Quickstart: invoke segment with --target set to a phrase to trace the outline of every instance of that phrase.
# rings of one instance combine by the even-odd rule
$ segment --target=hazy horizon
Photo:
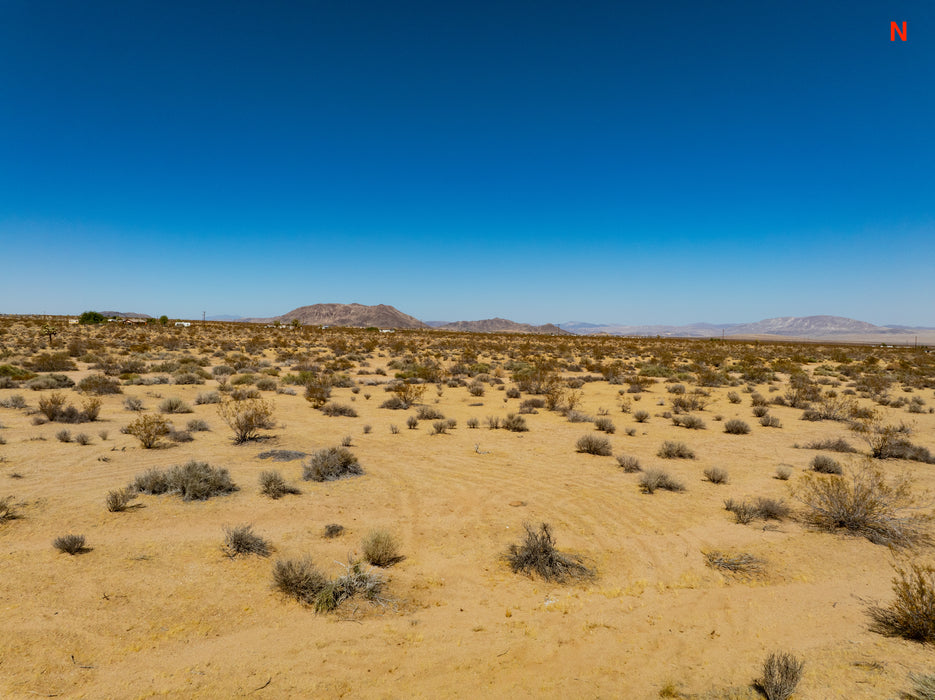
[[[532,324],[579,321],[630,325],[752,322],[779,316],[837,315],[879,324],[935,326],[935,172],[935,5],[915,1],[834,3],[591,3],[580,7],[557,3],[380,4],[128,3],[111,0],[82,4],[13,0],[0,5],[0,163],[0,239],[6,263],[0,276],[0,312],[70,314],[98,308],[188,318],[226,314],[263,318],[316,302],[386,303],[421,319],[477,320],[497,316]],[[907,22],[908,41],[890,41],[890,22]]]

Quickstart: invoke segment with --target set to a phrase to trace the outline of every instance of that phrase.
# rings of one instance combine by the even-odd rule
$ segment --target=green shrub
[[[273,404],[269,401],[257,398],[251,398],[243,400],[226,400],[219,404],[217,409],[219,415],[234,432],[234,443],[239,444],[259,438],[261,430],[272,429],[275,425]]]

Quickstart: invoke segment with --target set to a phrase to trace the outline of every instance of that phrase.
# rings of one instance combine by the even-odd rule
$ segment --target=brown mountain
[[[355,303],[349,304],[328,303],[299,307],[285,314],[269,319],[248,319],[255,322],[267,322],[278,321],[289,324],[294,318],[304,325],[320,325],[358,327],[371,327],[399,329],[414,329],[427,327],[421,321],[400,311],[392,306],[382,304],[370,306]]]
[[[552,324],[536,326],[529,324],[524,324],[501,318],[473,321],[462,321],[450,323],[440,326],[438,330],[465,332],[483,332],[487,333],[498,332],[545,334],[572,334]]]

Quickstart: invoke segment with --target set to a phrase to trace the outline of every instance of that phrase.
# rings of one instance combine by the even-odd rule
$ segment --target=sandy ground
[[[687,485],[685,493],[640,494],[637,474],[624,473],[613,458],[575,453],[575,441],[593,428],[545,411],[527,417],[529,433],[487,430],[482,420],[519,406],[491,387],[478,399],[462,388],[446,388],[435,407],[459,424],[449,435],[431,435],[429,421],[407,430],[405,412],[377,408],[387,396],[380,387],[365,387],[371,399],[338,388],[332,398],[355,406],[359,418],[325,417],[299,396],[271,394],[279,425],[265,441],[236,446],[212,405],[194,406],[194,413],[172,417],[177,426],[199,416],[213,427],[186,444],[148,451],[119,429],[132,419],[120,396],[106,397],[98,423],[67,427],[94,437],[89,447],[55,440],[60,424],[33,425],[26,411],[0,408],[0,496],[15,496],[23,518],[0,525],[0,622],[0,693],[4,698],[292,697],[653,698],[666,686],[707,697],[756,697],[750,687],[769,651],[790,650],[807,660],[797,698],[891,698],[907,687],[908,673],[933,670],[930,648],[869,632],[865,602],[890,600],[894,554],[865,540],[809,531],[798,523],[738,525],[723,507],[725,497],[785,497],[815,453],[792,445],[838,435],[863,446],[841,423],[800,421],[798,409],[772,408],[785,427],[763,429],[751,415],[748,393],[739,406],[726,401],[727,388],[711,390],[715,401],[703,414],[707,430],[679,429],[659,416],[642,425],[616,407],[617,385],[586,383],[581,410],[593,415],[605,407],[619,430],[610,437],[616,453],[638,456],[644,467],[663,466]],[[390,602],[382,606],[350,601],[334,614],[318,614],[271,589],[273,560],[308,554],[331,575],[358,552],[361,537],[372,527],[384,527],[399,537],[406,560],[385,571]],[[128,513],[107,513],[103,497],[149,467],[167,467],[193,458],[228,468],[241,490],[231,495],[188,504],[173,496],[142,496]],[[599,573],[593,582],[562,586],[512,574],[500,556],[520,536],[523,521],[551,523],[560,549],[583,555]],[[273,448],[309,451],[338,444],[348,434],[366,475],[326,484],[301,481],[301,462],[272,464],[256,455]],[[712,548],[753,553],[767,560],[767,575],[757,580],[736,580],[707,567],[702,552]],[[221,549],[224,525],[250,523],[276,547],[272,557],[226,558]],[[161,397],[178,396],[189,402],[216,383],[203,386],[125,387],[154,411]],[[274,502],[258,493],[258,473],[276,467],[303,492]],[[84,533],[91,551],[75,557],[61,554],[50,545],[56,535]],[[892,416],[914,419],[917,443],[935,450],[935,415],[908,416],[903,409]],[[662,460],[654,454],[665,439],[683,440],[697,452],[696,460]],[[887,462],[887,471],[911,467],[922,487],[935,487],[932,466]],[[752,434],[737,437],[723,433],[717,414],[750,422]],[[658,383],[633,406],[657,414],[666,389]],[[720,486],[704,481],[703,469],[725,467],[731,482]],[[321,536],[326,523],[341,523],[347,531],[334,541]],[[20,392],[35,409],[39,392],[0,389],[0,399]],[[773,478],[780,463],[794,468],[789,483]],[[481,429],[466,428],[469,417],[481,419]],[[423,400],[434,405],[433,386]]]

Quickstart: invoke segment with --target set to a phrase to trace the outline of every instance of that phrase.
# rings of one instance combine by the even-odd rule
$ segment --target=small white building
[[[182,321],[178,321],[173,324],[177,327],[190,327],[191,323],[189,322]]]

